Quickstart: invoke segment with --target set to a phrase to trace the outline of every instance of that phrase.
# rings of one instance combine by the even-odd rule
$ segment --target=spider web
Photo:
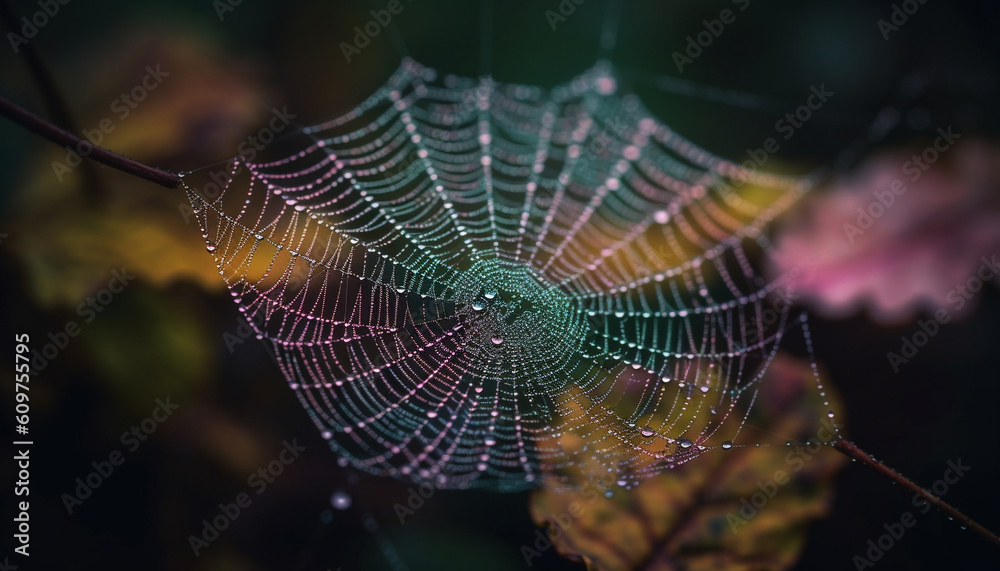
[[[206,192],[192,172],[183,181],[210,251],[239,309],[273,351],[290,387],[342,463],[373,473],[455,488],[523,489],[581,462],[595,460],[625,486],[719,447],[730,448],[738,441],[761,379],[791,325],[800,323],[811,353],[808,329],[784,309],[774,326],[764,325],[765,300],[783,281],[764,282],[749,260],[771,254],[762,227],[810,187],[810,179],[753,172],[703,150],[652,117],[634,95],[619,95],[615,70],[603,63],[554,90],[443,75],[407,58],[387,83],[367,100],[340,118],[302,129],[277,145],[274,160],[251,163],[237,157],[220,192]]]

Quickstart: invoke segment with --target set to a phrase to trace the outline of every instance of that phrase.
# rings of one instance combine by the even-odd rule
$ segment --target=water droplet
[[[438,415],[438,413],[437,412],[432,410],[427,412],[427,417],[432,419],[437,417]]]
[[[331,497],[331,504],[335,509],[344,510],[350,507],[352,503],[351,497],[346,493],[342,491],[336,491]]]
[[[691,448],[693,444],[689,439],[685,438],[681,438],[677,440],[678,445],[682,448],[685,449]]]
[[[504,342],[504,338],[501,336],[493,336],[491,340],[494,345],[500,345]]]
[[[493,288],[487,288],[484,292],[484,294],[483,294],[486,299],[491,300],[495,298],[498,294],[497,290]]]
[[[651,427],[647,426],[643,428],[642,428],[640,432],[643,437],[652,437],[655,433],[655,432]]]
[[[827,416],[832,419],[835,415],[833,410],[828,410]]]
[[[614,312],[615,317],[619,318],[623,318],[625,315],[625,311],[621,310],[618,310]]]
[[[258,233],[259,234],[255,234],[254,237],[257,240],[263,240],[264,238],[264,236],[263,235]]]
[[[732,448],[733,447],[733,443],[732,442],[727,440],[722,443],[721,446],[723,449],[728,450]]]
[[[404,287],[400,286],[397,286],[396,289],[397,293],[399,293],[401,294],[405,292],[406,291]]]
[[[472,302],[472,308],[476,311],[480,311],[484,310],[486,306],[485,302],[482,301],[477,299]]]
[[[212,242],[208,241],[210,242],[206,242],[206,250],[209,252],[213,252],[217,249],[216,245]]]
[[[495,438],[491,437],[487,437],[484,442],[486,446],[492,446],[496,444],[496,442]]]

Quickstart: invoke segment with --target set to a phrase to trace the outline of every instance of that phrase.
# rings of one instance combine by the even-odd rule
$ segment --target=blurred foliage
[[[87,354],[101,374],[100,378],[128,409],[138,412],[148,412],[150,395],[171,396],[184,401],[190,393],[202,390],[201,385],[208,381],[213,362],[215,341],[204,326],[198,312],[185,300],[163,295],[147,288],[140,287],[110,305],[100,317],[95,319],[81,339]],[[167,354],[169,358],[155,358],[156,353]]]
[[[955,290],[979,272],[988,288],[1000,285],[993,269],[984,263],[996,258],[1000,245],[1000,147],[995,142],[954,134],[956,141],[949,142],[942,136],[917,141],[870,156],[855,169],[835,179],[825,193],[814,193],[784,218],[776,233],[777,253],[769,263],[771,277],[790,276],[789,285],[802,298],[799,302],[827,316],[843,317],[863,310],[871,320],[886,324],[910,323],[924,312],[931,315],[944,308],[948,319],[968,316],[975,310],[980,298],[961,295]]]
[[[224,285],[209,258],[204,255],[204,245],[182,193],[159,189],[151,191],[145,182],[87,161],[77,167],[68,149],[48,147],[26,170],[27,178],[14,198],[18,216],[5,222],[14,237],[10,245],[26,269],[27,288],[42,306],[73,305],[107,281],[109,270],[124,267],[145,283],[159,287],[185,279],[208,291],[221,291]],[[87,131],[98,133],[103,120],[106,134],[93,137],[100,145],[148,164],[172,166],[181,156],[186,164],[220,159],[234,147],[242,134],[259,123],[265,112],[257,102],[259,87],[238,67],[222,60],[204,40],[175,36],[144,35],[123,37],[94,50],[88,73],[105,80],[86,83],[88,88],[76,93],[74,103],[87,110],[77,118]],[[122,90],[111,86],[141,86],[151,60],[165,76],[133,109],[120,102]]]

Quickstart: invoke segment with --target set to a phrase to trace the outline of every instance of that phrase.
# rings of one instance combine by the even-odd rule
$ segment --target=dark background
[[[523,569],[518,547],[535,539],[526,494],[438,491],[402,526],[391,507],[407,498],[408,483],[372,478],[338,466],[263,348],[251,339],[228,352],[221,335],[237,329],[237,314],[227,295],[178,280],[166,286],[132,284],[94,326],[33,381],[32,558],[11,558],[23,569],[101,568],[120,569]],[[636,92],[656,116],[706,149],[737,160],[772,134],[775,120],[804,101],[811,85],[823,84],[837,96],[780,151],[773,167],[801,173],[826,164],[862,134],[882,105],[898,101],[897,92],[907,74],[929,69],[938,79],[916,103],[934,116],[933,124],[962,124],[965,131],[993,139],[997,129],[996,96],[980,78],[997,70],[999,3],[929,1],[885,42],[874,23],[890,14],[889,1],[767,2],[755,1],[680,75],[670,56],[731,2],[623,2],[614,61],[626,89]],[[389,32],[399,32],[410,55],[428,66],[460,75],[481,76],[481,4],[403,0],[404,11],[348,65],[338,48],[385,3],[297,1],[241,3],[220,22],[211,1],[75,2],[68,3],[32,42],[49,67],[73,111],[76,93],[102,76],[82,73],[80,64],[121,35],[168,34],[205,38],[227,57],[252,65],[262,103],[287,104],[306,125],[344,112],[382,84],[400,60]],[[991,529],[1000,529],[1000,419],[996,410],[1000,397],[1000,294],[987,286],[975,313],[946,326],[900,375],[893,374],[885,358],[915,326],[880,327],[861,315],[841,320],[814,319],[817,356],[846,402],[847,424],[854,440],[917,482],[929,484],[943,476],[947,461],[959,458],[973,469],[945,497]],[[559,6],[554,1],[496,2],[492,10],[490,72],[498,80],[554,86],[593,66],[608,5],[600,0],[586,0],[553,32],[543,13]],[[129,330],[136,353],[177,379],[175,398],[187,420],[169,420],[71,517],[58,498],[119,444],[118,435],[148,414],[159,387],[144,393],[145,377],[133,374],[131,387],[107,383],[93,355],[104,329]],[[814,525],[798,569],[847,569],[884,524],[912,509],[909,495],[861,466],[850,465],[839,475],[832,515]],[[210,433],[221,443],[232,430],[257,448],[255,468],[276,456],[284,439],[295,438],[309,449],[197,560],[185,538],[243,490],[248,474],[198,442]],[[879,569],[978,569],[995,567],[1000,550],[932,511],[875,566]],[[72,307],[53,307],[37,302],[22,260],[0,241],[4,339],[23,331],[40,341],[74,316]],[[0,122],[0,184],[6,221],[20,217],[16,199],[49,143],[6,122]],[[187,363],[164,352],[148,305],[195,314],[211,358],[196,382],[186,383]],[[748,110],[656,90],[645,77],[663,74],[758,95],[764,109]],[[43,113],[25,64],[5,43],[0,48],[0,93]],[[549,569],[582,569],[549,551],[533,567]],[[161,166],[190,170],[215,159],[175,156]],[[11,434],[11,390],[4,380],[2,432]],[[341,489],[353,498],[348,510],[331,510],[329,497]],[[877,148],[920,137],[904,125]],[[4,461],[2,502],[9,503],[12,471]],[[20,16],[38,10],[34,2],[9,2]],[[168,192],[139,182],[133,193]],[[363,527],[366,512],[379,523],[377,532]]]

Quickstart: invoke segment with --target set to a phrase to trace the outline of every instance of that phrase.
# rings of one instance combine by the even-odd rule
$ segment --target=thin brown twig
[[[35,115],[3,97],[0,97],[0,114],[29,130],[61,145],[68,145],[80,149],[90,149],[86,157],[111,167],[171,189],[180,185],[181,179],[177,173],[143,164],[95,145]]]
[[[833,443],[833,447],[840,452],[853,459],[858,460],[894,482],[920,496],[961,523],[995,544],[1000,545],[1000,537],[936,496],[905,477],[859,448],[854,443],[843,440],[839,440]]]

